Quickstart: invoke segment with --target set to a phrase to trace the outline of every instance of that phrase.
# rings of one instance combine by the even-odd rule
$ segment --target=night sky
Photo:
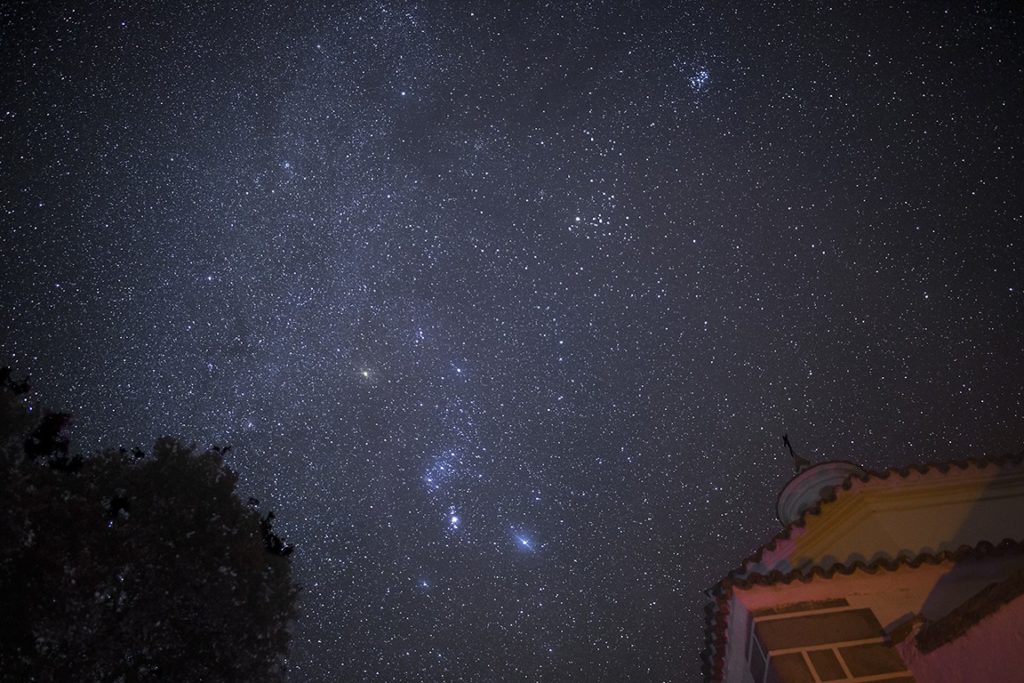
[[[1024,445],[1024,196],[1024,15],[1013,3],[857,2],[824,4],[739,2],[362,3],[225,8],[204,2],[5,3],[0,10],[0,362],[31,376],[36,401],[73,412],[76,448],[146,444],[167,433],[201,445],[230,443],[241,492],[275,508],[304,592],[290,660],[293,681],[692,681],[698,679],[705,590],[778,529],[774,497],[793,471],[781,433],[809,460],[850,459],[869,467],[1016,452]]]

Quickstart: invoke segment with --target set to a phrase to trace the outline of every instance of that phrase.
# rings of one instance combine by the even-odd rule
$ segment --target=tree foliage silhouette
[[[261,517],[254,505],[243,503],[234,492],[238,477],[225,465],[221,448],[197,452],[168,437],[157,441],[150,456],[139,450],[112,450],[85,457],[69,455],[68,416],[56,412],[37,417],[23,398],[29,387],[3,369],[0,374],[0,663],[0,680],[37,681],[283,681],[291,622],[295,619],[297,591],[288,558],[293,549],[272,531],[273,513]]]

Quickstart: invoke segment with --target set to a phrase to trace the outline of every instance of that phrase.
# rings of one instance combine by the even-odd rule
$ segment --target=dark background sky
[[[74,411],[77,447],[144,444],[167,432],[201,444],[231,443],[243,491],[276,508],[305,594],[291,658],[295,681],[691,681],[699,677],[703,591],[777,529],[773,500],[792,470],[779,441],[784,430],[810,459],[848,458],[870,467],[1020,451],[1024,437],[1022,121],[1024,72],[1022,14],[1012,4],[955,2],[833,3],[354,3],[227,7],[206,3],[10,3],[0,7],[0,260],[0,358],[31,377],[39,401]]]

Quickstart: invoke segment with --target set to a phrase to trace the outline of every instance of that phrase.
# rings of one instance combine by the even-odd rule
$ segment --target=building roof
[[[702,653],[704,677],[708,680],[720,680],[723,672],[726,632],[728,625],[728,600],[735,588],[748,588],[755,585],[787,584],[797,581],[827,580],[838,574],[848,575],[857,572],[876,573],[880,571],[891,571],[906,566],[916,568],[926,563],[936,564],[997,555],[1024,553],[1024,544],[1018,539],[1004,539],[996,543],[982,541],[972,546],[964,545],[957,549],[938,552],[922,552],[913,556],[879,557],[867,562],[859,560],[848,563],[837,562],[826,567],[816,565],[785,571],[756,572],[751,569],[762,561],[766,553],[774,551],[780,543],[790,539],[797,530],[805,527],[810,518],[819,516],[845,492],[850,491],[856,483],[866,484],[874,480],[887,480],[896,477],[904,479],[914,474],[946,473],[952,470],[984,469],[990,466],[1016,466],[1024,463],[1024,452],[1019,454],[984,458],[969,458],[961,461],[933,462],[850,474],[840,484],[825,492],[817,503],[804,511],[799,518],[788,524],[768,542],[758,549],[707,592],[714,600],[705,607],[705,647]]]
[[[991,584],[943,617],[933,621],[925,621],[916,638],[916,645],[921,652],[928,653],[962,636],[973,626],[985,618],[1024,594],[1024,570],[1016,572],[1004,581]]]

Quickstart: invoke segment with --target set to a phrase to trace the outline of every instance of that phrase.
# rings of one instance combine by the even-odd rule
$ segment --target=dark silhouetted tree
[[[157,442],[151,454],[114,450],[82,458],[70,458],[66,416],[54,413],[35,419],[21,396],[28,388],[4,372],[0,378],[0,680],[35,681],[283,681],[291,621],[295,619],[297,594],[288,557],[292,549],[271,530],[272,512],[264,517],[235,494],[237,476],[225,466],[220,449],[197,452],[168,437]]]

